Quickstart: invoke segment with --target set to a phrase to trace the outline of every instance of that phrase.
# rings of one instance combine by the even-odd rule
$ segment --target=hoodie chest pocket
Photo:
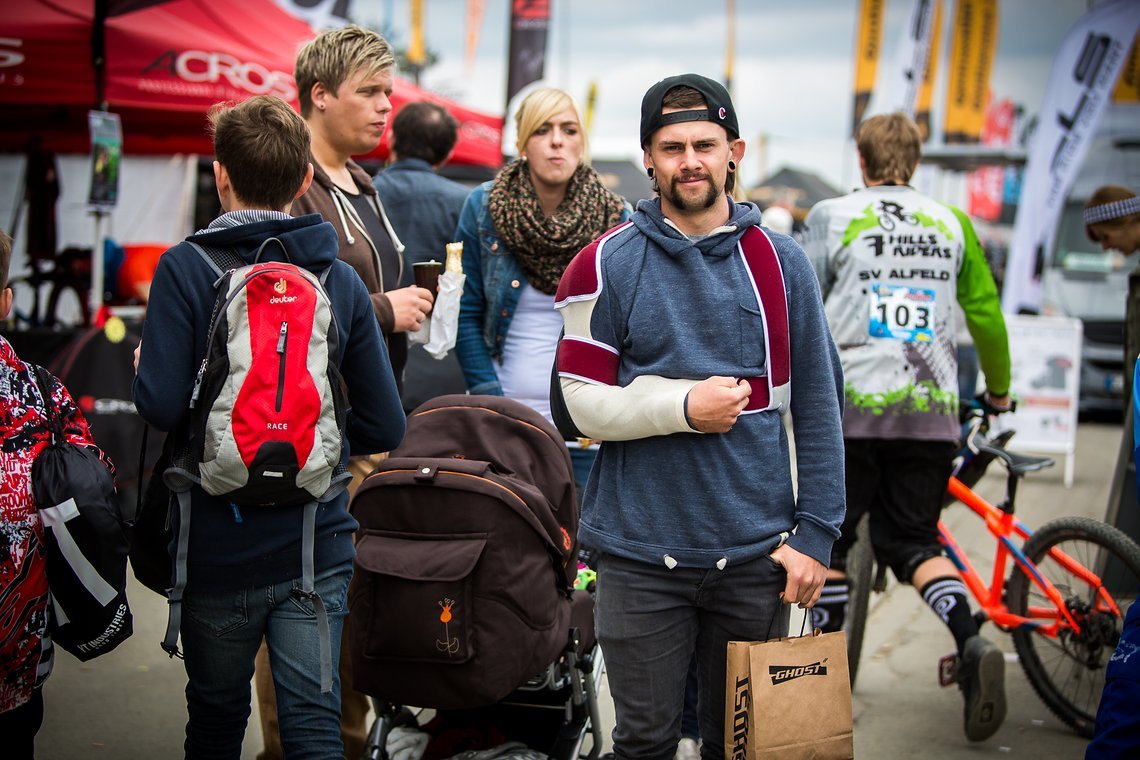
[[[740,352],[740,359],[742,367],[746,369],[764,370],[766,363],[764,320],[761,310],[755,305],[740,304],[738,308]]]

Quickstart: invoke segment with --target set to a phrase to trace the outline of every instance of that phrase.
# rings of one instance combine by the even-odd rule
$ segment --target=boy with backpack
[[[35,367],[20,360],[7,340],[0,335],[0,744],[6,757],[20,760],[34,758],[34,740],[43,720],[42,685],[52,670],[54,653],[51,636],[45,533],[39,507],[33,495],[32,480],[33,463],[51,442],[48,407],[54,407],[65,442],[92,450],[113,475],[112,463],[97,449],[85,418],[62,383],[44,371],[42,386]],[[12,238],[0,230],[0,319],[6,318],[12,306],[13,292],[7,287]],[[50,400],[40,389],[50,386]]]
[[[254,657],[263,638],[268,642],[280,712],[281,737],[289,758],[343,757],[339,728],[339,686],[335,673],[357,528],[343,492],[347,456],[391,450],[403,439],[405,417],[364,283],[347,264],[337,260],[336,230],[317,215],[290,217],[291,204],[312,182],[309,133],[302,119],[281,99],[260,95],[233,107],[217,107],[211,112],[216,158],[214,172],[223,215],[161,256],[153,281],[133,393],[140,415],[153,426],[187,441],[165,479],[178,494],[172,609],[183,608],[179,627],[169,632],[164,647],[175,654],[174,638],[181,633],[187,676],[187,758],[238,758],[249,714]],[[343,387],[347,404],[334,403]]]

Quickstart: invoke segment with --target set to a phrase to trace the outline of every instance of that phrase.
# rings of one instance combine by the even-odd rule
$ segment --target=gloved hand
[[[430,739],[429,734],[410,727],[397,727],[392,729],[387,738],[385,748],[390,760],[421,760],[424,754]]]

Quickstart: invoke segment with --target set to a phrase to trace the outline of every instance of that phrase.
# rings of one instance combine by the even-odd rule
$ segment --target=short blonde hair
[[[389,43],[378,33],[350,24],[342,28],[326,31],[304,45],[299,52],[295,63],[294,76],[297,85],[301,115],[307,118],[312,110],[311,89],[318,81],[334,93],[346,81],[358,72],[364,72],[367,78],[395,64],[395,58]]]
[[[899,180],[908,184],[921,158],[921,133],[913,120],[902,112],[873,116],[862,122],[856,131],[856,142],[859,153],[863,160],[865,174],[868,180],[876,182]]]
[[[583,145],[582,163],[589,163],[589,151],[588,140],[579,108],[571,95],[563,90],[555,88],[538,88],[529,93],[520,104],[515,115],[517,151],[521,154],[526,143],[542,125],[559,113],[567,109],[572,109],[580,126]]]

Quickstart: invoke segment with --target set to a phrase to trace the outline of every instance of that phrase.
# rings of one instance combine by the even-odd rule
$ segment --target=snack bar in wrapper
[[[446,256],[445,271],[459,274],[463,273],[462,259],[463,243],[461,242],[446,243]]]

